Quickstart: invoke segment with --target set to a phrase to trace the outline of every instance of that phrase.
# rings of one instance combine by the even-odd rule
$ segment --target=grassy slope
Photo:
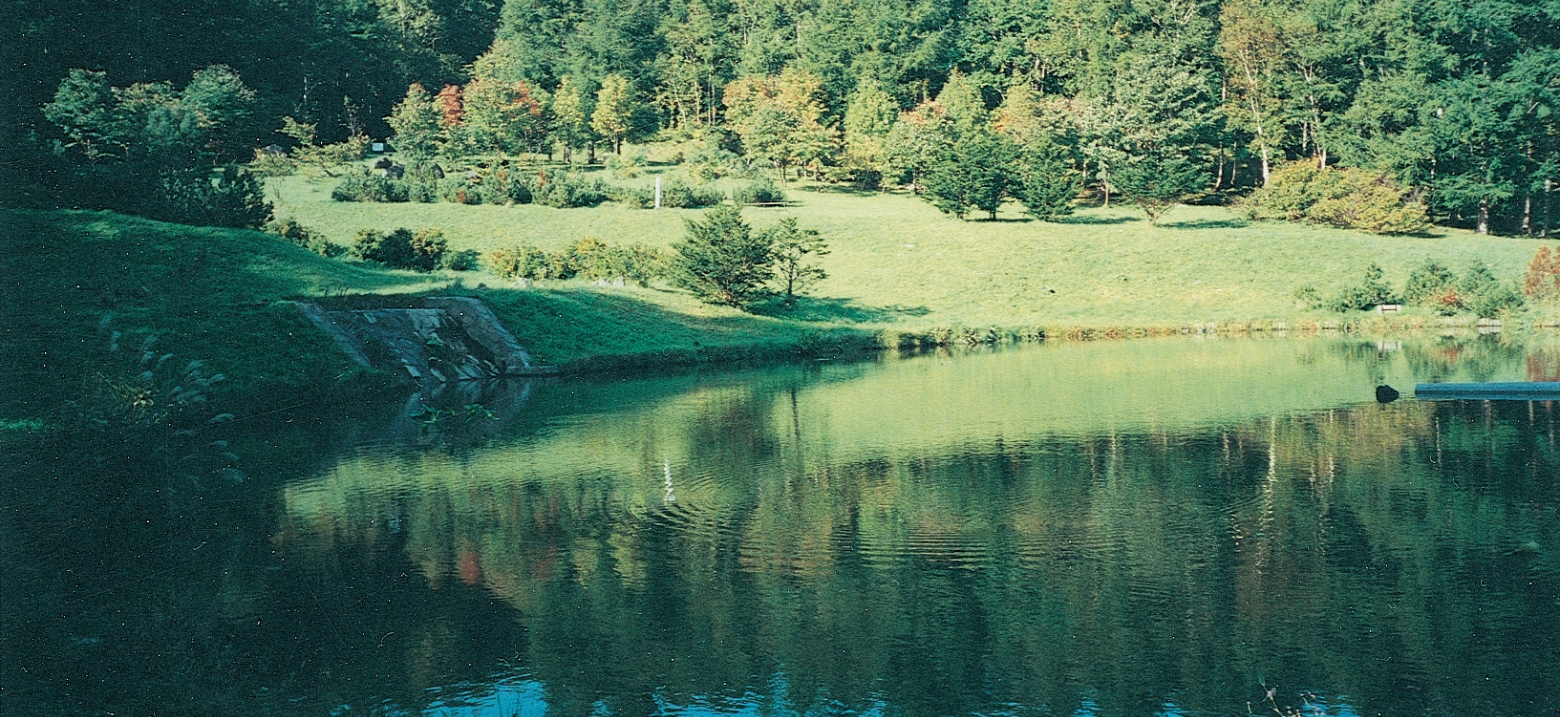
[[[746,210],[756,227],[791,216],[827,235],[834,249],[824,262],[831,275],[796,311],[757,316],[699,304],[681,292],[660,288],[602,288],[574,282],[516,291],[485,275],[458,277],[468,285],[486,282],[496,288],[462,289],[487,299],[526,346],[545,362],[558,364],[647,355],[741,355],[803,345],[819,332],[918,332],[949,326],[1024,328],[1176,326],[1211,321],[1330,319],[1338,315],[1297,311],[1290,296],[1297,286],[1310,282],[1326,292],[1355,280],[1363,264],[1375,260],[1397,281],[1428,255],[1457,269],[1479,257],[1505,277],[1518,277],[1538,243],[1529,240],[1476,237],[1456,230],[1432,238],[1393,238],[1278,223],[1246,224],[1224,209],[1181,207],[1155,228],[1130,209],[1088,209],[1061,225],[1023,221],[1010,206],[1000,222],[963,222],[942,216],[912,196],[838,193],[811,187],[793,191],[791,207]],[[284,394],[354,369],[291,309],[274,301],[287,297],[448,290],[451,277],[390,272],[351,262],[324,260],[258,232],[190,228],[101,213],[0,211],[0,355],[10,389],[0,394],[0,419],[44,414],[105,366],[133,374],[135,359],[108,354],[98,323],[110,313],[130,350],[147,331],[163,336],[158,348],[186,359],[202,359],[232,378],[228,391]],[[535,206],[375,205],[332,203],[327,182],[290,177],[275,183],[279,212],[346,242],[360,227],[441,227],[455,248],[487,249],[522,243],[557,248],[582,235],[667,246],[681,237],[683,220],[698,212],[630,210],[610,205],[595,209],[559,210]]]
[[[430,277],[390,272],[324,259],[258,232],[185,227],[103,213],[75,212],[28,212],[0,210],[0,287],[0,365],[5,366],[5,390],[0,392],[0,419],[43,416],[80,391],[83,382],[99,371],[127,378],[138,372],[138,350],[146,333],[158,334],[157,351],[176,353],[176,366],[195,359],[230,377],[223,390],[250,396],[296,394],[317,378],[338,376],[355,370],[343,355],[290,305],[274,303],[279,298],[335,292],[367,292],[432,288]],[[111,329],[124,332],[119,353],[109,353],[110,339],[98,327],[111,314]]]
[[[792,207],[746,209],[750,223],[762,227],[789,215],[825,234],[834,250],[823,262],[831,277],[815,289],[816,299],[786,318],[831,325],[856,325],[912,331],[949,326],[1175,326],[1201,322],[1339,318],[1336,314],[1298,312],[1292,299],[1295,289],[1309,282],[1326,294],[1358,281],[1364,264],[1378,262],[1395,285],[1428,256],[1459,271],[1475,258],[1487,261],[1499,276],[1518,278],[1537,245],[1529,239],[1481,237],[1459,230],[1440,230],[1434,237],[1389,237],[1277,222],[1247,223],[1226,208],[1178,207],[1158,226],[1150,226],[1134,208],[1086,209],[1061,224],[1027,221],[1010,205],[996,223],[958,221],[907,195],[837,193],[815,186],[791,193]],[[592,210],[560,210],[537,206],[371,205],[331,202],[326,182],[291,177],[275,184],[282,212],[344,243],[361,228],[441,227],[455,247],[485,250],[523,242],[554,249],[582,235],[667,246],[682,236],[682,220],[697,213],[684,210],[645,211],[608,205]]]

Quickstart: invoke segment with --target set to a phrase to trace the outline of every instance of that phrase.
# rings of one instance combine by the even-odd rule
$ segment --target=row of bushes
[[[1428,307],[1443,315],[1450,316],[1466,310],[1482,318],[1492,318],[1505,311],[1521,307],[1524,303],[1522,294],[1513,286],[1497,278],[1484,262],[1475,261],[1461,276],[1431,259],[1411,271],[1400,293],[1385,282],[1383,268],[1373,263],[1366,267],[1359,282],[1344,288],[1332,296],[1324,296],[1311,285],[1302,286],[1296,293],[1296,298],[1312,309],[1323,308],[1339,312],[1366,310],[1382,305],[1400,303]]]
[[[291,219],[273,222],[265,227],[266,231],[324,257],[333,258],[349,255],[354,258],[381,263],[391,268],[424,271],[440,269],[467,271],[477,268],[477,253],[471,250],[450,251],[441,230],[424,228],[414,232],[403,228],[393,230],[387,233],[371,229],[360,230],[350,248],[333,242]]]
[[[309,251],[328,258],[335,258],[346,254],[348,250],[345,246],[332,242],[296,221],[289,219],[276,221],[266,225],[265,230]]]
[[[593,207],[610,200],[635,208],[652,208],[655,204],[654,188],[609,186],[600,180],[569,172],[527,174],[501,169],[480,174],[472,178],[447,178],[413,167],[401,179],[366,171],[345,177],[331,193],[336,202],[417,203],[448,202],[472,205],[483,204],[507,205],[532,203],[557,208]],[[661,206],[672,208],[700,208],[718,205],[727,198],[719,189],[689,185],[675,179],[662,186]],[[751,182],[735,189],[731,197],[738,203],[782,203],[785,195],[766,178]]]
[[[1399,185],[1386,173],[1360,168],[1321,168],[1309,161],[1299,161],[1274,170],[1263,188],[1253,193],[1244,204],[1246,212],[1253,219],[1268,216],[1278,216],[1293,221],[1303,221],[1382,234],[1412,234],[1425,231],[1430,225],[1425,205],[1407,189]]]
[[[440,269],[467,271],[477,268],[477,253],[471,250],[449,251],[442,230],[425,228],[414,232],[403,227],[385,233],[367,228],[359,232],[348,252],[355,258],[381,263],[391,268],[430,271]]]
[[[671,266],[667,255],[658,249],[637,243],[625,245],[609,244],[593,237],[582,237],[561,251],[550,251],[527,245],[493,250],[488,256],[488,269],[502,278],[551,279],[568,279],[572,278],[599,279],[623,278],[647,287],[652,280],[666,277]]]
[[[662,187],[661,206],[673,208],[700,208],[718,205],[726,199],[726,195],[718,189],[703,187],[691,186],[677,180],[673,180]],[[632,208],[646,209],[655,207],[655,189],[650,187],[610,187],[608,191],[608,198]]]

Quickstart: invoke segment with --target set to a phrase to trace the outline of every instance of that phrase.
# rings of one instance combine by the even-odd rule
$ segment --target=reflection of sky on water
[[[548,713],[544,686],[538,681],[526,679],[502,681],[484,689],[478,694],[463,694],[448,700],[437,700],[423,712],[424,717],[542,717]]]
[[[773,695],[767,696],[749,692],[739,697],[693,696],[687,704],[680,704],[657,695],[655,717],[809,717],[816,715],[850,715],[854,717],[883,717],[886,707],[881,701],[862,709],[854,709],[833,701],[824,701],[824,706],[800,711],[789,705],[785,675],[775,675],[770,679]],[[478,693],[465,693],[447,700],[438,700],[422,712],[423,717],[542,717],[549,713],[545,685],[533,679],[509,679],[484,688]],[[592,712],[593,717],[608,717],[618,714],[603,702],[597,702]],[[994,712],[991,716],[1024,714],[1020,712]]]
[[[856,709],[826,700],[823,707],[800,711],[788,705],[785,675],[775,675],[770,681],[774,694],[768,697],[749,692],[739,697],[718,697],[694,696],[688,704],[677,704],[659,696],[655,699],[658,708],[653,717],[811,717],[825,715],[850,715],[854,717],[883,717],[886,707],[881,701],[863,709]],[[546,688],[541,682],[530,679],[509,679],[485,688],[478,694],[463,694],[448,701],[438,700],[422,712],[423,717],[543,717],[548,714]],[[1303,691],[1293,697],[1299,706],[1275,712],[1300,717],[1362,717],[1341,695],[1335,704],[1311,692]],[[1020,705],[1011,705],[1006,709],[979,712],[979,717],[1018,717],[1037,713]],[[1155,717],[1189,717],[1193,714],[1173,702],[1166,702],[1154,713]],[[1086,697],[1071,717],[1096,717],[1100,714],[1098,704]],[[616,714],[607,704],[598,701],[592,713],[593,717],[609,717]],[[1270,704],[1250,705],[1254,713],[1263,713]]]

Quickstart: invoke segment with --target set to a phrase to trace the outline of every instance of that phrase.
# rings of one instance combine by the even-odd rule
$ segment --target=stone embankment
[[[555,375],[557,368],[534,365],[532,358],[480,300],[464,297],[425,297],[417,307],[329,311],[315,303],[299,302],[300,311],[335,340],[350,357],[362,365],[388,371],[423,386],[464,381],[475,381],[514,376]]]

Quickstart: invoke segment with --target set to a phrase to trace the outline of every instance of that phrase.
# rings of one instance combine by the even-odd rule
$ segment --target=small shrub
[[[707,211],[700,221],[687,220],[685,239],[672,247],[678,254],[673,277],[678,286],[690,290],[702,301],[738,307],[744,307],[769,295],[764,286],[771,276],[774,259],[772,251],[772,237],[766,232],[755,232],[743,221],[738,207],[727,205]]]
[[[1520,308],[1524,304],[1522,294],[1513,287],[1503,283],[1499,283],[1467,298],[1463,303],[1480,318],[1494,318],[1504,312]]]
[[[1266,185],[1248,197],[1243,204],[1250,210],[1249,214],[1254,218],[1262,215],[1264,210],[1270,214],[1276,214],[1290,221],[1300,221],[1305,218],[1307,210],[1322,197],[1321,174],[1325,171],[1308,161],[1299,161],[1274,169],[1270,174]]]
[[[657,249],[636,243],[626,246],[609,244],[593,237],[583,237],[561,252],[550,252],[531,246],[496,249],[488,255],[488,268],[501,278],[558,279],[574,278],[601,279],[622,277],[647,287],[650,281],[666,276],[668,264],[665,255]]]
[[[1424,204],[1413,197],[1409,189],[1399,186],[1388,174],[1361,168],[1321,168],[1303,159],[1273,171],[1266,186],[1255,193],[1247,200],[1249,215],[1267,214],[1281,216],[1291,221],[1305,221],[1384,234],[1409,234],[1421,232],[1430,225]]]
[[[524,204],[533,202],[533,195],[530,184],[531,178],[507,168],[501,167],[483,174],[480,181],[480,194],[482,203],[495,204]]]
[[[504,190],[510,202],[517,204],[527,204],[532,202],[534,198],[531,189],[529,180],[523,181],[517,179],[509,182],[504,186]]]
[[[341,202],[363,202],[396,203],[409,201],[408,188],[404,182],[384,176],[374,175],[366,169],[360,173],[345,177],[332,192],[332,199]]]
[[[1430,295],[1424,302],[1442,316],[1455,316],[1464,306],[1463,300],[1455,286],[1445,286],[1438,293]]]
[[[329,258],[334,258],[344,255],[347,251],[346,247],[332,242],[293,220],[283,220],[270,223],[265,227],[265,231],[322,256]]]
[[[780,204],[786,202],[784,191],[775,186],[767,176],[762,176],[732,190],[732,199],[739,204]]]
[[[456,251],[445,251],[440,258],[440,268],[452,271],[471,271],[476,269],[480,263],[478,251],[469,249]]]
[[[725,198],[724,192],[711,188],[691,186],[675,179],[662,186],[662,206],[677,208],[701,208],[714,206],[722,203]]]
[[[663,184],[661,194],[661,206],[671,208],[700,208],[718,205],[726,199],[724,193],[714,189],[689,185],[675,179]],[[607,198],[632,208],[647,209],[655,207],[655,189],[651,187],[608,187],[606,190]]]
[[[483,203],[484,193],[484,187],[480,184],[472,183],[462,179],[447,179],[439,182],[438,189],[440,199],[446,202],[475,205]]]
[[[1482,261],[1475,261],[1464,274],[1456,287],[1462,296],[1463,304],[1481,318],[1493,318],[1502,312],[1518,308],[1523,304],[1523,295],[1512,286],[1500,280],[1493,273]]]
[[[1452,271],[1428,258],[1424,264],[1410,272],[1404,288],[1403,297],[1405,302],[1414,305],[1443,305],[1449,289],[1453,289],[1454,296],[1457,279]]]
[[[640,152],[624,155],[615,155],[608,158],[606,165],[615,179],[628,179],[637,178],[642,172],[647,163],[645,156]]]
[[[599,180],[586,178],[576,174],[564,172],[549,175],[545,173],[539,174],[530,189],[534,203],[555,208],[575,208],[596,206],[607,199],[606,187]]]
[[[441,231],[437,229],[421,229],[416,232],[401,228],[386,234],[370,229],[361,230],[349,251],[353,257],[383,264],[391,268],[430,271],[445,266],[446,242]]]
[[[654,189],[631,187],[613,186],[606,189],[608,199],[624,205],[630,208],[641,209],[654,208]]]
[[[510,279],[519,278],[539,279],[554,278],[551,271],[554,264],[546,251],[532,246],[521,246],[510,248],[502,248],[494,250],[488,256],[488,269],[502,278]]]
[[[1383,271],[1380,266],[1372,263],[1365,268],[1361,283],[1344,289],[1330,299],[1327,305],[1329,309],[1339,312],[1358,310],[1367,310],[1379,305],[1395,303],[1390,287],[1383,281]]]
[[[634,243],[622,248],[624,265],[622,269],[622,275],[643,287],[648,287],[652,280],[666,277],[670,268],[669,259],[662,251],[657,248],[638,243]]]
[[[430,271],[445,266],[445,257],[447,250],[447,242],[441,229],[420,229],[413,234],[409,242],[412,258],[410,266],[404,267],[422,271]]]
[[[146,213],[153,218],[192,225],[240,228],[259,228],[271,219],[273,206],[265,197],[264,186],[256,175],[236,165],[228,165],[214,179],[206,168],[168,173],[161,178],[160,195]]]
[[[599,279],[617,275],[613,273],[615,263],[612,248],[600,239],[588,236],[579,238],[563,251],[568,266],[573,270],[569,273],[588,279]]]
[[[1299,305],[1307,309],[1317,309],[1322,307],[1325,303],[1321,293],[1314,285],[1307,284],[1298,288],[1293,295]]]
[[[718,146],[702,141],[696,149],[685,155],[682,165],[691,177],[700,182],[707,182],[739,172],[741,160],[739,156]]]
[[[440,200],[440,190],[438,180],[432,179],[419,178],[404,181],[408,201],[419,203],[433,203]]]

